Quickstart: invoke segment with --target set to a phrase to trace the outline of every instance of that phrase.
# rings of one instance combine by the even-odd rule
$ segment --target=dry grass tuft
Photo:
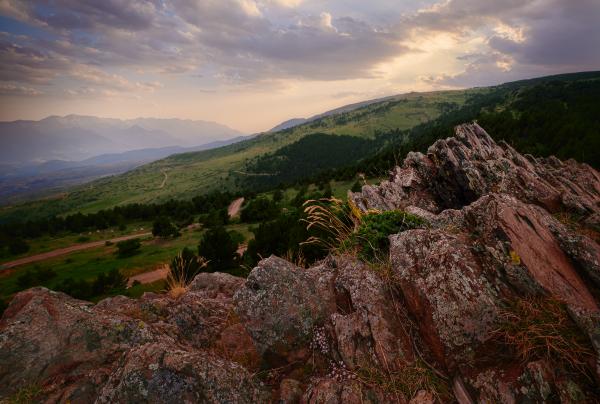
[[[309,263],[301,249],[300,249],[296,252],[295,252],[290,249],[291,250],[288,250],[283,258],[287,261],[292,263],[297,266],[305,269],[309,267]]]
[[[377,387],[397,397],[400,402],[402,397],[409,400],[415,396],[420,390],[425,390],[430,392],[436,397],[439,402],[446,402],[450,397],[449,389],[446,382],[440,378],[426,365],[420,361],[416,361],[407,365],[396,371],[384,371],[380,368],[370,367],[359,368],[356,372],[357,379],[363,384],[370,387]]]
[[[565,304],[553,298],[545,297],[531,297],[524,299],[519,299],[513,302],[499,313],[499,327],[491,333],[493,338],[510,347],[523,362],[534,360],[545,359],[549,363],[562,366],[589,375],[589,363],[595,356],[590,342],[586,335],[581,331],[570,317]]]
[[[360,221],[360,216],[356,216],[355,209],[352,209],[350,205],[336,198],[324,198],[317,200],[309,200],[304,203],[304,211],[307,215],[307,219],[303,219],[307,224],[307,230],[311,230],[316,231],[320,235],[309,237],[306,241],[300,244],[312,244],[319,245],[331,251],[337,251],[351,235]]]
[[[177,256],[173,260],[169,267],[169,271],[166,281],[168,294],[173,298],[177,299],[186,292],[190,283],[195,275],[202,269],[208,265],[208,261],[204,258],[193,255],[187,255],[182,252]]]

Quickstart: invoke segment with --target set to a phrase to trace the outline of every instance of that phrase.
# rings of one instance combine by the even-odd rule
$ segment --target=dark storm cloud
[[[600,67],[600,1],[594,0],[571,0],[569,1],[555,1],[539,12],[532,13],[531,18],[527,20],[526,40],[522,42],[517,42],[493,35],[488,42],[491,48],[505,54],[513,56],[518,63],[552,66],[579,66],[583,69]]]

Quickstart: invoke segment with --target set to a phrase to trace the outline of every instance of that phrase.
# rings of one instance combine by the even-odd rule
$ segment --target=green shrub
[[[235,266],[235,261],[238,256],[237,251],[238,244],[232,238],[230,233],[223,226],[210,228],[204,235],[198,246],[198,252],[199,256],[204,257],[208,262],[207,270],[211,272],[218,271],[227,271],[231,269]]]
[[[259,197],[249,201],[245,207],[241,210],[241,221],[246,223],[257,222],[263,222],[274,218],[278,215],[279,209],[275,201],[264,197]]]
[[[9,253],[12,255],[16,255],[23,254],[29,251],[30,247],[23,239],[19,238],[15,238],[10,241],[8,245],[9,249]]]
[[[175,225],[165,216],[159,216],[153,223],[152,234],[157,237],[165,238],[170,237],[177,237],[181,235]]]
[[[45,285],[46,283],[57,275],[53,269],[49,268],[39,268],[34,270],[27,270],[17,277],[17,285],[21,291],[22,290],[34,286],[38,286]]]
[[[346,247],[358,247],[359,251],[359,256],[363,259],[368,261],[387,253],[389,249],[389,235],[396,234],[406,230],[422,227],[426,224],[425,220],[417,216],[401,211],[386,211],[379,213],[370,213],[362,216],[360,224],[358,228],[349,238],[346,242]]]
[[[140,249],[141,245],[140,239],[136,238],[127,240],[121,241],[116,244],[117,248],[117,253],[118,257],[122,258],[132,256],[138,253]]]

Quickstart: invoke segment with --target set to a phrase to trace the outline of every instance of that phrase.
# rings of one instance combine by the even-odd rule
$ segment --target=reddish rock
[[[285,379],[281,381],[279,391],[279,397],[278,404],[296,404],[300,403],[304,391],[300,382],[296,380],[292,379]]]
[[[578,272],[575,264],[563,250],[560,242],[551,231],[560,227],[560,223],[540,207],[526,204],[510,196],[493,194],[484,197],[464,209],[465,225],[470,232],[477,235],[477,243],[484,246],[485,251],[480,254],[489,258],[490,267],[488,273],[498,278],[503,276],[498,267],[505,268],[508,282],[525,293],[533,293],[542,290],[551,294],[575,308],[580,308],[592,312],[598,312],[598,305]]]
[[[436,141],[428,150],[426,155],[419,153],[409,153],[401,166],[392,171],[389,181],[382,182],[380,186],[364,186],[361,193],[349,193],[350,197],[358,207],[364,210],[371,208],[387,210],[404,208],[414,206],[436,214],[447,208],[460,208],[473,202],[487,193],[501,193],[515,196],[524,202],[539,205],[551,212],[562,210],[574,211],[584,216],[598,215],[600,211],[600,174],[590,166],[572,161],[562,162],[553,157],[544,159],[521,155],[504,142],[496,144],[483,128],[476,124],[457,125],[454,137]]]
[[[400,285],[410,312],[415,316],[421,335],[439,363],[451,369],[459,362],[471,359],[477,346],[485,340],[492,329],[499,300],[498,291],[486,278],[478,259],[471,250],[469,240],[463,235],[448,234],[441,230],[415,229],[390,237],[390,257],[395,276]]]
[[[236,312],[253,339],[260,353],[275,367],[276,363],[288,360],[297,354],[303,356],[301,351],[307,347],[312,337],[314,327],[323,324],[336,307],[332,288],[328,284],[321,285],[317,278],[320,274],[302,269],[282,259],[272,256],[261,261],[248,277],[245,284],[236,294],[234,298]]]
[[[399,403],[401,404],[407,402],[401,397],[395,397],[379,388],[371,388],[363,385],[356,381],[327,378],[323,378],[314,381],[307,390],[303,398],[303,402],[309,404],[361,404],[366,403],[370,404]]]
[[[148,294],[137,300],[119,296],[103,300],[96,305],[71,298],[67,295],[42,288],[33,288],[16,295],[0,321],[0,397],[8,397],[23,387],[35,384],[43,389],[39,398],[47,402],[87,403],[92,402],[147,402],[151,403],[172,402],[259,402],[268,400],[269,395],[240,364],[249,365],[254,352],[254,363],[257,357],[252,341],[242,326],[231,319],[232,307],[231,293],[213,293],[214,287],[197,287],[175,300],[165,295]]]
[[[270,396],[252,381],[250,374],[241,366],[221,359],[201,351],[188,351],[175,346],[167,346],[160,344],[145,344],[128,352],[117,370],[111,376],[100,392],[97,403],[156,403],[179,402],[246,403],[267,402]]]
[[[381,367],[391,370],[396,370],[413,361],[414,357],[411,342],[405,328],[403,311],[395,301],[389,284],[385,283],[375,272],[362,263],[345,258],[338,258],[335,263],[337,270],[337,275],[334,282],[336,293],[339,297],[338,312],[331,316],[331,321],[334,326],[337,349],[348,369],[355,369],[359,367]]]
[[[92,304],[74,299],[62,293],[50,291],[44,288],[33,288],[16,295],[0,321],[0,396],[7,396],[25,384],[43,382],[47,394],[61,399],[76,402],[86,402],[96,396],[99,383],[105,382],[116,366],[116,362],[123,353],[140,344],[155,342],[172,345],[175,341],[167,336],[154,333],[143,321],[115,313],[109,316],[95,310]]]

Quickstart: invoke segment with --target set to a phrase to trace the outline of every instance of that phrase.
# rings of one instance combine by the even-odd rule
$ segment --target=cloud
[[[600,68],[600,54],[597,50],[600,43],[600,2],[593,0],[559,0],[517,1],[509,0],[489,2],[470,0],[451,0],[417,13],[412,22],[418,24],[418,31],[428,30],[434,32],[443,31],[461,35],[477,33],[485,38],[479,55],[459,55],[458,59],[464,62],[464,70],[456,74],[442,74],[425,79],[432,84],[456,86],[488,85],[523,78],[572,71],[594,70]]]
[[[382,0],[374,0],[368,7],[358,1],[353,8],[339,1],[329,1],[323,10],[323,2],[293,0],[64,0],[0,0],[0,13],[48,35],[0,33],[0,82],[46,92],[54,85],[66,90],[92,94],[94,89],[119,94],[127,91],[145,93],[158,90],[164,76],[202,77],[203,84],[232,86],[281,85],[282,80],[331,81],[380,78],[381,65],[404,56],[430,52],[428,38],[441,34],[448,38],[457,61],[464,67],[460,72],[441,71],[424,79],[430,84],[460,86],[491,84],[496,80],[517,78],[521,75],[560,71],[593,69],[600,67],[600,23],[600,3],[596,0],[442,0],[423,8],[394,13],[381,11],[397,8]],[[477,37],[478,50],[460,51],[462,43]]]
[[[19,85],[12,83],[0,83],[0,95],[23,96],[37,96],[43,94],[43,92],[33,88]]]

